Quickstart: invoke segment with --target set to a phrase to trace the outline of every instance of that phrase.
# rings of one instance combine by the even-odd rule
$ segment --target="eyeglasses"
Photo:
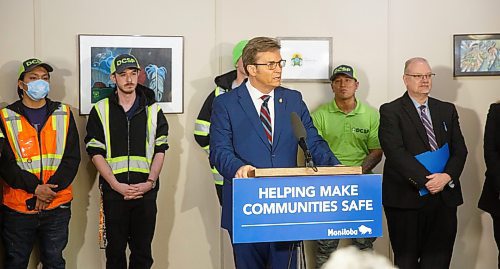
[[[277,62],[271,61],[273,62],[263,63],[257,63],[251,64],[258,66],[258,65],[267,66],[268,69],[270,70],[274,70],[279,64],[280,68],[283,68],[285,66],[286,62],[286,60],[281,60]]]
[[[434,73],[430,73],[428,74],[404,74],[406,75],[414,78],[418,80],[428,79],[432,79],[436,74]]]

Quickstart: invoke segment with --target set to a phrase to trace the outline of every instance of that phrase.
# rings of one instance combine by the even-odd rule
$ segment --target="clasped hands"
[[[425,184],[425,186],[429,191],[431,194],[435,194],[442,191],[447,184],[451,181],[451,177],[446,173],[435,173],[425,177],[430,180]]]
[[[43,185],[38,185],[35,190],[36,202],[34,210],[38,211],[46,209],[53,200],[55,197],[57,193],[52,190],[53,189],[58,187],[58,185],[52,184],[41,184]]]
[[[135,184],[128,184],[116,182],[116,183],[111,186],[113,190],[114,190],[120,193],[124,198],[124,200],[129,200],[142,198],[144,194],[152,189],[152,185],[150,182],[146,182]]]

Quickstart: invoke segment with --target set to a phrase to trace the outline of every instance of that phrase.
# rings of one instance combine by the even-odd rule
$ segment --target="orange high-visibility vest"
[[[45,183],[48,181],[58,168],[64,153],[69,125],[70,115],[70,108],[66,105],[62,104],[49,117],[39,134],[36,130],[25,117],[7,108],[0,109],[0,116],[6,131],[5,135],[8,139],[11,148],[14,154],[17,164],[20,168],[29,172],[35,175]],[[4,183],[3,186],[3,204],[8,207],[16,211],[24,213],[37,213],[27,209],[26,201],[34,196],[34,195],[20,189],[15,189]],[[68,188],[58,191],[56,196],[46,209],[53,209],[72,200],[72,189],[70,185]]]

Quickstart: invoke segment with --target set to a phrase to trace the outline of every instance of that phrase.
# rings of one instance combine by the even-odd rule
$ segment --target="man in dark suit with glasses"
[[[432,269],[449,268],[457,229],[457,207],[463,203],[460,180],[459,179],[465,164],[467,153],[465,142],[459,126],[458,114],[454,105],[429,97],[432,86],[432,78],[435,76],[425,58],[410,58],[405,65],[403,79],[407,92],[401,97],[380,107],[380,115],[379,139],[386,158],[383,175],[382,198],[388,226],[390,240],[393,248],[395,263],[400,269]]]

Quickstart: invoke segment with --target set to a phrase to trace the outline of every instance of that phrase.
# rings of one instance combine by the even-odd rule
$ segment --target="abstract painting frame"
[[[331,55],[332,51],[332,45],[333,41],[332,37],[277,37],[281,45],[281,58],[287,61],[282,73],[282,80],[292,82],[329,82],[329,78],[331,73],[333,60]]]
[[[465,76],[496,76],[500,75],[500,34],[458,34],[453,36],[454,48],[454,77]]]
[[[114,85],[109,77],[109,69],[113,58],[122,53],[133,54],[137,59],[141,67],[139,75],[139,83],[152,89],[158,102],[164,113],[183,113],[183,105],[184,47],[184,38],[180,36],[143,36],[121,35],[98,35],[78,34],[79,48],[80,94],[80,115],[89,114],[93,104],[105,97],[114,91]]]

